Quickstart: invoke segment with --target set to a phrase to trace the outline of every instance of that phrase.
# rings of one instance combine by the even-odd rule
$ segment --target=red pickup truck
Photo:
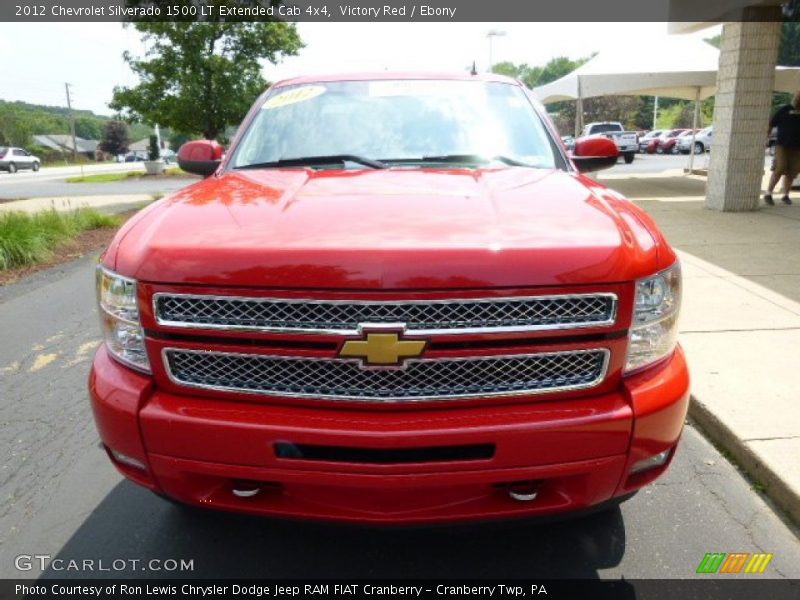
[[[541,516],[615,505],[664,472],[674,455],[687,411],[689,380],[683,353],[676,341],[682,279],[676,256],[650,218],[630,202],[580,173],[614,165],[618,152],[613,142],[601,136],[579,139],[568,156],[543,109],[517,81],[496,75],[381,74],[292,79],[275,84],[257,100],[226,153],[213,141],[190,142],[179,151],[180,165],[207,178],[147,207],[127,222],[102,256],[96,275],[104,342],[95,356],[88,386],[97,426],[111,462],[129,479],[176,503],[263,515],[394,524]]]

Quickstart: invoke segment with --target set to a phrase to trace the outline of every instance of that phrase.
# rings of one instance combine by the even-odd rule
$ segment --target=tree
[[[174,151],[177,152],[182,145],[186,143],[192,139],[190,135],[178,132],[173,132],[168,138],[170,148]]]
[[[800,66],[800,15],[796,15],[792,20],[784,22],[782,26],[781,39],[779,50],[778,64],[786,66]]]
[[[10,110],[7,109],[0,111],[0,144],[24,147],[29,145],[33,131],[32,123],[29,118],[20,111]]]
[[[207,139],[215,139],[229,126],[239,123],[256,97],[268,86],[261,74],[260,59],[276,63],[281,56],[294,55],[303,46],[294,25],[282,22],[139,22],[134,25],[148,47],[144,58],[137,58],[126,52],[123,57],[141,81],[134,87],[115,87],[111,108],[123,112],[127,118],[170,127],[177,132],[189,134],[200,133]]]
[[[574,60],[563,56],[553,58],[543,66],[530,66],[525,63],[519,65],[506,61],[495,64],[492,68],[492,72],[520,79],[527,87],[532,88],[554,81],[566,75],[579,67],[589,60],[592,56]]]
[[[76,136],[84,139],[95,140],[100,139],[103,134],[104,128],[102,121],[96,117],[78,116],[75,119]]]
[[[126,153],[129,147],[130,141],[128,129],[128,125],[123,121],[117,120],[111,120],[106,123],[103,139],[100,145],[101,150],[115,156]]]

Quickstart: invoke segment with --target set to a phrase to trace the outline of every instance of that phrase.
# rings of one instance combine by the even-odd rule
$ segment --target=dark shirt
[[[778,110],[772,117],[770,124],[771,127],[777,127],[777,144],[785,147],[794,148],[800,148],[800,110],[796,109],[791,105],[785,105]]]

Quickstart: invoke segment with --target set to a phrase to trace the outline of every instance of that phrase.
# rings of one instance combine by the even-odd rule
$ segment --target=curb
[[[764,463],[758,455],[741,440],[713,413],[692,394],[690,401],[688,414],[710,440],[730,453],[734,460],[751,478],[764,484],[765,488],[763,493],[775,503],[795,525],[800,525],[800,495],[788,486],[778,473]]]

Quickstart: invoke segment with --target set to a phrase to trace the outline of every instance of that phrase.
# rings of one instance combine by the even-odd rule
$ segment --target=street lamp
[[[487,33],[486,37],[488,38],[489,42],[489,58],[488,71],[491,72],[493,65],[493,38],[506,36],[506,32],[502,30],[491,29]]]

